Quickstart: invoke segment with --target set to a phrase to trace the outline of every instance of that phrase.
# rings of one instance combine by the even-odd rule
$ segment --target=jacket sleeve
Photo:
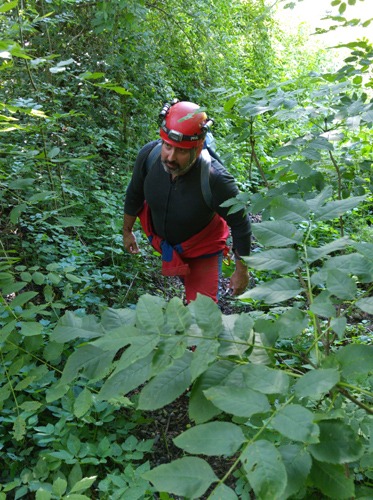
[[[240,192],[233,177],[225,168],[213,161],[213,173],[210,177],[210,183],[213,201],[213,207],[219,215],[225,219],[231,230],[233,249],[237,251],[240,256],[249,256],[251,249],[251,225],[249,216],[243,209],[235,213],[228,214],[229,208],[219,206],[225,201],[236,196]]]
[[[150,152],[158,141],[152,141],[144,146],[139,152],[135,162],[131,179],[127,187],[126,192],[124,206],[124,213],[132,216],[136,216],[143,206],[144,200],[144,182],[146,174],[146,160]]]

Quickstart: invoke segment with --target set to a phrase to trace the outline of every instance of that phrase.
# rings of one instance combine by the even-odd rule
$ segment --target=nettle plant
[[[357,206],[361,197],[330,201],[331,193],[328,189],[305,201],[282,196],[273,197],[269,202],[272,219],[253,225],[254,233],[260,243],[270,248],[261,250],[246,260],[251,268],[267,272],[266,281],[241,296],[241,300],[257,301],[258,311],[225,317],[214,302],[202,295],[187,307],[176,296],[167,303],[158,297],[147,295],[141,297],[135,309],[106,309],[100,318],[80,317],[69,311],[60,321],[49,338],[54,343],[75,343],[75,351],[69,356],[60,379],[49,391],[49,400],[59,399],[76,384],[87,413],[97,401],[128,405],[128,395],[139,410],[146,412],[166,407],[187,391],[189,395],[188,412],[193,425],[172,440],[186,455],[145,472],[141,477],[149,483],[149,491],[165,492],[188,498],[246,498],[253,492],[258,499],[300,498],[313,493],[333,498],[366,498],[372,479],[372,410],[369,404],[371,400],[373,345],[353,343],[347,338],[346,329],[353,311],[368,315],[373,313],[372,285],[373,279],[373,245],[343,237],[318,247],[309,245],[310,235],[317,222],[336,218]],[[209,462],[212,456],[226,457],[226,471],[218,476]]]

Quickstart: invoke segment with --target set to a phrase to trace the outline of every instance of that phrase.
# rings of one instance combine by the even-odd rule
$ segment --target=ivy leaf
[[[243,299],[248,299],[261,300],[268,304],[275,304],[295,297],[301,293],[302,289],[297,279],[289,278],[279,278],[279,279],[270,281],[270,282],[259,285],[243,294],[238,298]]]
[[[307,397],[313,399],[319,399],[332,389],[340,380],[340,375],[338,370],[334,368],[328,369],[319,369],[308,372],[299,379],[297,381],[294,387],[295,392],[299,398]]]
[[[337,498],[341,500],[353,498],[355,497],[355,489],[353,477],[346,477],[346,471],[344,466],[340,465],[335,465],[327,463],[320,463],[316,460],[313,460],[312,470],[311,468],[310,478],[313,484],[325,495],[331,498]]]
[[[246,387],[245,388],[230,386],[220,386],[216,387],[212,387],[204,391],[206,398],[223,411],[230,414],[241,417],[249,417],[255,414],[268,412],[270,408],[267,397],[263,394]]]
[[[166,464],[161,465],[142,475],[143,478],[151,482],[157,490],[174,494],[186,498],[192,499],[201,497],[211,485],[218,479],[209,464],[201,458],[193,457],[185,457]]]
[[[161,408],[175,400],[178,397],[188,388],[191,382],[191,377],[190,366],[193,354],[191,351],[186,351],[183,357],[175,360],[174,364],[169,367],[150,381],[143,389],[140,394],[139,399],[138,408],[144,410],[153,410]]]
[[[273,249],[260,252],[244,259],[249,267],[260,270],[270,270],[285,274],[293,271],[300,266],[300,260],[297,252],[293,249]]]
[[[241,460],[248,479],[255,493],[256,498],[266,500],[281,500],[284,498],[283,494],[285,490],[287,482],[287,476],[285,467],[280,454],[276,447],[268,441],[264,440],[258,440],[247,447],[241,456]]]
[[[201,454],[209,456],[220,455],[230,456],[234,454],[245,441],[245,437],[240,427],[230,422],[210,422],[212,423],[202,424],[187,430],[178,436],[173,440],[176,446],[191,454]]]
[[[289,439],[306,443],[313,443],[318,442],[319,430],[318,426],[313,421],[314,417],[313,413],[300,405],[292,404],[286,406],[278,411],[272,421],[273,428]]]
[[[283,247],[300,243],[303,237],[302,232],[298,231],[295,225],[285,221],[262,221],[264,222],[252,224],[252,231],[257,240],[266,247],[274,246],[279,247]]]
[[[319,461],[335,464],[342,464],[352,462],[357,460],[364,454],[364,449],[361,441],[359,441],[355,431],[349,426],[339,421],[336,420],[332,421],[325,421],[319,422],[320,434],[320,443],[309,445],[309,450],[313,457]]]

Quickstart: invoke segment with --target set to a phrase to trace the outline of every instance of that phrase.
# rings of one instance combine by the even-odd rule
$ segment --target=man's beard
[[[169,174],[176,176],[183,175],[189,171],[192,167],[194,164],[196,160],[196,153],[194,149],[192,149],[190,155],[190,160],[188,164],[183,166],[183,168],[178,162],[172,161],[174,162],[169,162],[161,160],[162,165],[165,171]]]

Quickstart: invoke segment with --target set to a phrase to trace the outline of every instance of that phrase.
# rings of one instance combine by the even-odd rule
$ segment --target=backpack
[[[213,210],[212,199],[212,194],[209,181],[211,162],[211,158],[214,158],[221,162],[220,159],[213,149],[207,146],[202,149],[201,156],[201,188],[203,197],[205,202],[207,206]],[[158,159],[160,155],[161,149],[162,144],[160,140],[151,142],[149,146],[150,151],[149,151],[145,160],[145,168],[147,174]]]

